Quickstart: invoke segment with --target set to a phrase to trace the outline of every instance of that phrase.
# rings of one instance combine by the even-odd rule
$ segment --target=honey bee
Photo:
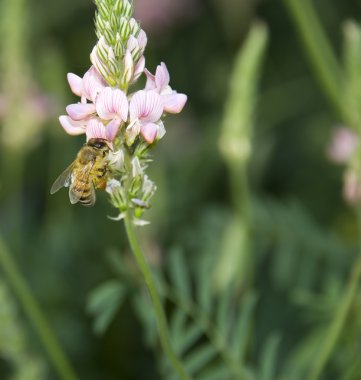
[[[96,198],[95,189],[105,190],[107,182],[108,166],[108,160],[109,148],[105,140],[94,138],[88,141],[79,151],[75,160],[55,181],[51,188],[50,193],[53,194],[63,187],[69,187],[69,196],[71,204],[80,203],[84,206],[90,206],[94,205]]]

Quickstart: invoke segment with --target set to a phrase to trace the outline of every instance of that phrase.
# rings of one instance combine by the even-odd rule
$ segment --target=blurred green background
[[[245,261],[231,273],[237,281],[236,299],[242,304],[244,295],[251,289],[256,298],[249,324],[245,365],[255,380],[264,379],[262,369],[272,361],[271,379],[303,379],[316,357],[325,330],[337,312],[357,250],[357,228],[353,212],[342,200],[342,168],[329,162],[325,153],[333,128],[345,122],[329,101],[312,67],[284,2],[267,0],[135,0],[136,14],[147,34],[146,66],[152,73],[161,61],[167,62],[173,88],[188,95],[188,103],[182,114],[166,119],[167,136],[154,150],[149,174],[158,187],[151,210],[144,217],[152,223],[141,231],[142,244],[151,262],[166,273],[168,255],[176,249],[180,251],[195,279],[189,285],[197,292],[197,263],[201,257],[213,257],[213,270],[217,271],[219,257],[231,261],[247,254]],[[83,76],[90,64],[89,55],[96,41],[93,24],[95,7],[90,0],[0,0],[1,49],[0,114],[0,235],[10,254],[14,258],[80,379],[95,380],[101,379],[148,380],[159,379],[158,352],[145,342],[146,329],[134,306],[131,288],[103,335],[93,333],[94,318],[87,310],[88,293],[108,279],[119,279],[119,271],[110,257],[117,257],[118,265],[126,271],[133,269],[123,225],[106,218],[117,214],[100,192],[96,206],[90,209],[70,205],[66,190],[50,196],[49,189],[55,179],[74,158],[85,137],[66,136],[58,121],[58,116],[65,113],[65,106],[75,101],[66,82],[67,71]],[[264,54],[249,137],[252,141],[252,152],[245,177],[249,194],[240,201],[249,204],[245,229],[239,230],[232,225],[237,208],[237,194],[232,196],[232,174],[219,148],[231,77],[237,55],[255,21],[262,21],[268,28],[268,44]],[[53,379],[57,376],[39,339],[0,265],[0,379]],[[361,295],[359,291],[349,310],[346,326],[332,351],[323,379],[361,379],[360,355],[361,351]],[[341,57],[343,48],[343,26],[346,20],[360,18],[361,1],[314,0],[313,4],[337,57]],[[275,357],[260,359],[270,336],[277,336],[278,348],[268,350]],[[175,306],[166,303],[170,320]],[[228,274],[220,270],[221,282],[227,282]],[[245,230],[247,247],[238,239]],[[215,380],[236,379],[219,375]]]

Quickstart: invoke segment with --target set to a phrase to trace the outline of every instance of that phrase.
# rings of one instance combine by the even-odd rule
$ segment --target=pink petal
[[[152,123],[148,123],[141,126],[141,133],[145,141],[151,144],[154,142],[157,136],[158,132],[158,127],[156,124]]]
[[[112,100],[114,112],[120,117],[122,121],[126,121],[128,117],[128,100],[125,94],[122,90],[117,89],[113,90],[113,102]]]
[[[103,89],[99,95],[96,100],[96,108],[97,112],[101,119],[110,120],[114,117],[113,102],[113,95],[111,87],[105,87],[107,88]]]
[[[160,91],[166,87],[167,87],[170,81],[170,78],[169,73],[165,64],[165,63],[162,62],[161,64],[157,66],[155,77],[155,80],[156,88]]]
[[[126,129],[126,142],[128,146],[132,145],[139,134],[140,133],[141,125],[138,119],[137,119],[129,123],[129,124]]]
[[[95,119],[91,119],[88,123],[86,130],[87,140],[87,141],[93,138],[102,139],[107,140],[106,129],[106,128],[102,123]]]
[[[96,109],[98,114],[102,119],[106,120],[110,120],[118,115],[123,121],[127,121],[128,109],[128,102],[126,96],[123,91],[117,89],[113,89],[109,87],[105,87],[100,93],[96,100]]]
[[[134,63],[131,52],[128,49],[124,57],[124,73],[123,77],[125,82],[128,83],[130,82],[133,76],[134,68]]]
[[[144,71],[145,65],[145,59],[144,55],[142,55],[136,64],[134,70],[134,74],[133,81],[136,81]]]
[[[95,112],[96,111],[95,106],[95,105],[91,103],[81,104],[83,103],[78,103],[76,104],[72,104],[67,106],[66,108],[67,112],[72,119],[78,121],[85,119]]]
[[[86,132],[86,123],[82,122],[77,122],[73,120],[68,116],[63,115],[59,117],[59,119],[60,123],[66,132],[70,135],[78,135],[82,134]]]
[[[144,50],[147,44],[147,36],[145,32],[141,29],[137,37],[138,44],[141,51],[145,51]]]
[[[156,88],[155,81],[155,76],[152,74],[146,69],[145,68],[144,72],[146,76],[147,79],[145,87],[146,90],[152,90]]]
[[[162,121],[161,121],[157,123],[158,130],[157,135],[157,140],[160,140],[165,135],[166,131],[164,125]]]
[[[164,109],[164,111],[169,113],[176,114],[181,112],[187,100],[187,96],[184,94],[178,94],[175,90],[172,94],[166,95],[162,95],[161,97]]]
[[[93,102],[95,101],[96,96],[100,93],[102,89],[106,87],[106,82],[98,72],[94,66],[91,66],[90,68],[85,74],[83,78],[83,93],[87,98]]]
[[[138,119],[144,122],[157,122],[160,118],[163,112],[163,107],[160,95],[154,91],[146,91],[142,90],[135,93],[132,98],[129,105],[130,119],[132,121]]]
[[[127,50],[131,52],[132,54],[135,50],[139,49],[139,46],[137,38],[136,38],[132,35],[130,35],[127,44]]]
[[[82,96],[82,89],[83,91],[82,82],[82,78],[72,73],[68,73],[67,75],[67,79],[70,87],[72,91],[75,95]]]
[[[355,151],[357,147],[358,143],[358,139],[355,133],[350,129],[346,127],[338,127],[333,133],[331,142],[328,147],[327,152],[329,158],[336,163],[345,163],[351,158]]]
[[[106,127],[106,132],[107,140],[111,142],[114,141],[115,138],[118,132],[121,122],[121,120],[117,118],[114,118]]]

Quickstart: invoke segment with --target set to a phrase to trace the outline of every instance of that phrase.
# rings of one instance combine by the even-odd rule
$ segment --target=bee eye
[[[91,141],[89,145],[93,147],[93,148],[100,149],[104,148],[106,145],[107,144],[103,141]]]

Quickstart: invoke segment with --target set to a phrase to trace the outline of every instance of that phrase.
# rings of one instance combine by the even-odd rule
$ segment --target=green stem
[[[319,379],[326,364],[341,334],[343,328],[345,324],[346,318],[351,307],[354,299],[357,293],[359,283],[361,275],[361,254],[359,254],[350,276],[346,290],[334,319],[331,323],[326,335],[326,339],[324,342],[320,352],[310,373],[308,380],[315,380]]]
[[[165,314],[156,286],[153,276],[144,256],[139,246],[136,236],[130,213],[128,210],[125,219],[125,226],[129,242],[134,255],[150,294],[155,313],[157,324],[161,344],[165,353],[168,357],[174,369],[178,374],[182,380],[192,380],[185,370],[182,364],[173,350],[170,339],[168,326]]]
[[[43,344],[50,359],[58,374],[60,379],[67,380],[77,380],[77,376],[76,376],[52,331],[40,309],[36,301],[33,297],[24,279],[18,269],[15,262],[0,236],[0,264],[21,304],[30,321],[37,332]]]
[[[335,56],[319,20],[310,0],[284,0],[286,7],[291,15],[297,28],[303,43],[307,51],[309,59],[327,96],[342,116],[344,113],[342,102],[342,94],[341,90],[342,78],[342,72],[339,64]]]

